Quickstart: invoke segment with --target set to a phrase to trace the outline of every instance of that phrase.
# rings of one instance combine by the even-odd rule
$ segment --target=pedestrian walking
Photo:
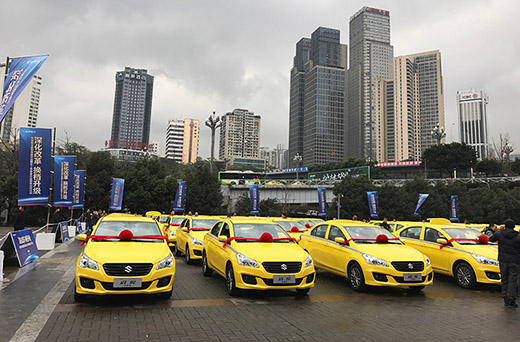
[[[16,231],[25,229],[26,222],[28,217],[28,213],[25,211],[23,206],[19,206],[19,211],[15,218],[13,225],[14,230]]]
[[[498,242],[498,258],[501,276],[501,282],[502,296],[504,300],[504,306],[511,308],[515,308],[519,306],[516,303],[520,265],[520,233],[514,230],[515,226],[515,222],[511,219],[507,219],[504,223],[505,224],[497,229],[495,225],[495,232],[488,240],[492,242]]]

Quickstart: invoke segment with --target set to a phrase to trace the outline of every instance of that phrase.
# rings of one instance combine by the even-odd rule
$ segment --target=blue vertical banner
[[[75,170],[74,175],[73,201],[73,209],[82,209],[84,206],[84,186],[85,174],[85,170]]]
[[[124,179],[117,178],[113,178],[111,193],[110,210],[119,211],[122,209],[122,205],[124,189]]]
[[[186,184],[185,180],[180,182],[178,182],[178,185],[175,198],[174,206],[173,210],[176,212],[185,212]]]
[[[52,133],[51,129],[39,128],[20,128],[19,151],[18,191],[18,206],[37,205],[47,205],[49,201],[50,178],[51,164]]]
[[[73,207],[74,178],[75,164],[75,156],[54,156],[54,178],[53,197],[54,207]]]
[[[20,267],[24,266],[39,258],[39,255],[35,240],[33,233],[31,229],[22,230],[10,232],[10,234],[12,241]]]
[[[450,221],[454,221],[457,222],[459,221],[458,210],[458,196],[451,196],[450,203]]]
[[[371,191],[373,192],[367,192],[368,202],[370,212],[370,216],[372,217],[376,217],[377,218],[379,216],[378,211],[378,193],[375,191]]]
[[[418,201],[417,206],[414,212],[414,215],[419,216],[419,210],[422,205],[427,198],[428,198],[429,194],[419,194],[419,198]]]
[[[260,211],[259,206],[259,189],[258,184],[253,184],[255,185],[249,185],[249,193],[251,204],[251,208],[250,213],[253,214],[259,214]]]
[[[30,56],[20,57],[9,59],[8,69],[4,84],[2,95],[0,102],[0,122],[3,120],[8,111],[22,92],[32,79],[35,74],[47,59],[50,55],[46,55]]]
[[[318,188],[317,190],[318,194],[319,214],[321,216],[326,216],[326,189],[322,188]]]
[[[68,228],[68,222],[66,221],[61,221],[63,222],[59,222],[58,227],[60,232],[61,238],[61,242],[66,242],[70,240],[70,238]]]

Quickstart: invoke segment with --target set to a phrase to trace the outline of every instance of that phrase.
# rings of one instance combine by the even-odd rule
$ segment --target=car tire
[[[425,287],[426,286],[409,286],[408,291],[412,293],[418,293],[422,291]]]
[[[296,289],[296,296],[299,297],[303,297],[307,295],[310,290],[310,288],[305,288],[307,289]]]
[[[472,289],[476,285],[476,279],[475,274],[472,268],[468,263],[464,262],[460,262],[455,266],[454,273],[455,279],[458,285],[463,288],[468,289]]]
[[[357,263],[353,263],[348,269],[348,277],[350,285],[354,291],[360,292],[364,291],[366,287],[363,272],[359,264]]]
[[[87,300],[87,295],[83,294],[79,294],[76,290],[75,288],[74,290],[74,301],[79,303],[84,302]]]
[[[174,249],[174,256],[178,257],[181,256],[181,252],[178,248],[178,244],[176,243],[175,242]]]
[[[212,275],[213,271],[209,266],[207,261],[207,257],[205,251],[203,251],[202,260],[202,273],[205,277],[209,277]]]
[[[228,265],[226,269],[226,283],[227,291],[230,296],[235,296],[238,294],[238,290],[236,287],[235,277],[234,272],[232,265]]]
[[[192,265],[193,263],[193,259],[191,257],[189,247],[190,246],[186,245],[185,252],[186,258],[186,262],[188,265]]]

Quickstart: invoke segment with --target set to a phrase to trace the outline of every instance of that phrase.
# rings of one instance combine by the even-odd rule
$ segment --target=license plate
[[[295,284],[296,280],[295,279],[295,275],[274,275],[273,280],[273,284]]]
[[[406,281],[414,282],[415,281],[422,281],[422,275],[419,273],[405,273],[403,276],[403,280]]]
[[[116,288],[140,288],[142,285],[142,279],[140,278],[115,278],[113,283],[113,287]]]

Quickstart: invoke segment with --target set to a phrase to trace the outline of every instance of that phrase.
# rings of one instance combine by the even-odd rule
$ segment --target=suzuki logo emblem
[[[281,267],[282,270],[286,271],[287,269],[287,265],[286,264],[282,264]]]
[[[126,273],[130,273],[132,272],[132,268],[129,264],[128,266],[126,266],[124,270],[125,270]]]
[[[414,267],[412,263],[409,263],[408,266],[409,269],[413,269]]]

